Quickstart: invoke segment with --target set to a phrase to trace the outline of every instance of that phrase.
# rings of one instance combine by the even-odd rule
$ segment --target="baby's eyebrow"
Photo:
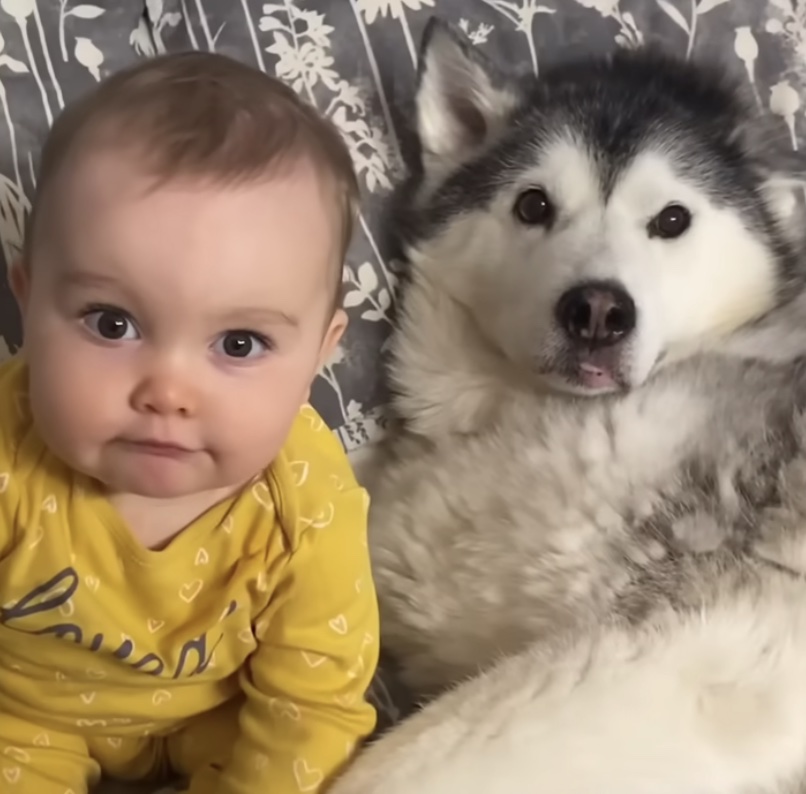
[[[287,313],[277,309],[264,307],[247,307],[228,312],[225,319],[232,323],[243,325],[276,325],[281,324],[296,327],[299,325],[299,319]]]
[[[72,269],[68,269],[59,274],[58,281],[64,287],[103,287],[118,286],[117,280],[107,274],[80,270]]]

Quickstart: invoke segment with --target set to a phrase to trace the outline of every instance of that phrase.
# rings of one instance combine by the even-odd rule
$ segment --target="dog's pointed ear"
[[[779,230],[783,233],[790,243],[795,245],[799,248],[806,246],[806,232],[804,228],[806,217],[806,207],[804,207],[804,194],[806,194],[806,176],[796,173],[772,172],[767,174],[762,184],[762,196],[768,211]]]
[[[499,131],[518,101],[517,82],[500,74],[493,65],[461,32],[440,19],[433,17],[424,30],[419,63],[419,74],[416,102],[417,127],[425,169],[455,166],[477,151]]]
[[[734,88],[738,106],[734,112],[735,122],[729,127],[728,142],[737,147],[755,162],[755,175],[758,181],[761,201],[778,230],[790,244],[802,250],[806,244],[806,173],[803,167],[802,152],[790,150],[788,136],[784,139],[780,126],[769,114],[758,114],[756,100],[743,80],[741,86]]]

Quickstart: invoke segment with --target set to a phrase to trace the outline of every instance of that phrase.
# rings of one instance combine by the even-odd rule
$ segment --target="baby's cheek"
[[[55,345],[35,356],[30,363],[31,380],[30,387],[30,400],[35,420],[46,442],[56,451],[69,458],[70,448],[78,442],[101,441],[106,434],[115,430],[109,426],[113,417],[121,414],[119,380],[117,368],[95,362],[78,346]]]
[[[222,442],[225,446],[223,450],[227,468],[231,469],[235,479],[249,478],[267,466],[278,454],[288,434],[288,429],[269,422],[261,415],[253,415],[252,422],[244,421],[250,418],[245,415],[238,417],[238,427]]]
[[[215,430],[218,438],[218,446],[227,467],[235,478],[250,477],[268,465],[276,456],[286,441],[296,411],[289,418],[287,410],[273,402],[270,398],[263,400],[261,405],[242,404],[226,417],[222,417],[222,421]]]

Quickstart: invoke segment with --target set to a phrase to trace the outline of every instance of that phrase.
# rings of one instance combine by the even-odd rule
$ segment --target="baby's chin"
[[[157,482],[145,477],[107,477],[101,481],[104,491],[111,495],[120,494],[139,497],[145,499],[170,501],[177,500],[203,493],[214,488],[208,488],[205,483],[192,481],[178,482],[174,480]]]
[[[204,453],[194,453],[187,456],[175,456],[148,454],[117,456],[91,467],[81,467],[86,474],[99,483],[107,494],[123,494],[157,500],[179,499],[228,487],[227,483],[215,470],[208,460],[200,460]]]

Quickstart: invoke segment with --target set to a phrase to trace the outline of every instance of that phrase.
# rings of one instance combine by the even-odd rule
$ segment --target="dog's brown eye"
[[[531,226],[546,225],[550,224],[554,216],[554,208],[546,192],[540,188],[531,188],[524,191],[517,197],[514,207],[514,212],[517,218],[523,223]]]
[[[679,204],[670,204],[658,213],[648,224],[648,232],[650,237],[660,237],[664,239],[671,239],[679,237],[688,230],[691,223],[691,214],[687,208]]]

